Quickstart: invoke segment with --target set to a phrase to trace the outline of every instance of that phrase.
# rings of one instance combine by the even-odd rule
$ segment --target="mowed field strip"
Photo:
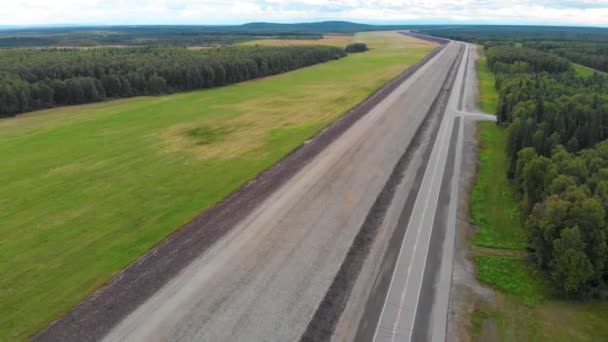
[[[350,40],[367,43],[371,51],[280,75],[225,87],[159,97],[143,97],[47,110],[0,121],[0,280],[0,340],[20,340],[31,336],[71,308],[125,267],[175,230],[273,164],[433,49],[434,45],[392,32],[359,33]]]

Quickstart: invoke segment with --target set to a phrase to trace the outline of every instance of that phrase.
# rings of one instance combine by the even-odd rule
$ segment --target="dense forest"
[[[190,26],[153,26],[131,27],[114,26],[112,27],[45,28],[9,30],[0,31],[0,48],[21,47],[84,47],[107,46],[223,46],[260,38],[301,39],[319,39],[323,37],[319,32],[282,30],[250,30],[234,28],[235,29],[223,29],[212,27]]]
[[[486,57],[490,68],[496,73],[506,73],[508,74],[517,73],[540,72],[545,71],[553,73],[560,72],[564,72],[572,69],[572,65],[567,59],[561,58],[555,55],[544,53],[536,50],[525,48],[515,48],[508,46],[499,46],[490,48],[486,52]]]
[[[165,47],[84,49],[0,49],[0,116],[10,116],[15,114],[58,105],[87,103],[112,98],[161,94],[219,86],[280,73],[346,56],[344,49],[330,46],[284,47],[256,47],[230,47],[195,50],[185,48]]]
[[[564,294],[577,297],[604,294],[608,284],[608,77],[596,73],[589,77],[577,76],[569,61],[608,72],[608,29],[592,28],[526,27],[479,27],[437,28],[423,31],[428,34],[485,45],[488,67],[496,74],[496,86],[499,93],[498,123],[508,128],[507,154],[509,159],[508,175],[521,195],[522,214],[532,259],[539,269],[544,270]]]
[[[608,42],[568,42],[566,43],[558,41],[531,41],[523,43],[523,46],[556,54],[566,58],[579,64],[587,66],[601,71],[608,72]]]
[[[255,39],[269,38],[292,39],[320,39],[324,33],[331,33],[352,34],[356,32],[404,29],[408,26],[382,25],[370,25],[339,21],[329,21],[325,22],[287,24],[267,23],[254,23],[232,26],[113,26],[79,27],[25,28],[0,29],[0,47],[44,47],[123,46],[222,46]]]
[[[521,194],[523,218],[529,239],[529,246],[533,260],[539,268],[546,271],[557,286],[569,295],[578,296],[598,293],[607,286],[608,274],[608,77],[597,74],[587,77],[577,75],[567,61],[555,55],[521,47],[504,46],[488,48],[487,53],[489,67],[496,73],[496,85],[499,92],[498,123],[509,128],[507,152],[510,162],[507,172]]]
[[[477,43],[486,47],[499,46],[522,46],[556,54],[573,62],[593,68],[601,71],[608,72],[608,28],[557,27],[518,26],[450,26],[419,29],[422,33],[452,39]]]

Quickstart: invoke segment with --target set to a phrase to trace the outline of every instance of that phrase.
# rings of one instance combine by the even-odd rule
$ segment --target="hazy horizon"
[[[242,0],[229,2],[214,0],[195,0],[191,1],[175,0],[60,0],[54,1],[26,0],[3,4],[3,10],[0,14],[0,27],[140,25],[235,25],[254,22],[293,23],[327,21],[348,21],[370,24],[433,25],[451,24],[470,25],[476,24],[495,25],[591,26],[608,27],[608,0],[519,0],[507,1],[485,0],[466,0],[456,3],[446,0],[302,0]]]
[[[336,20],[329,19],[325,20],[312,20],[287,22],[275,21],[249,21],[236,23],[212,24],[201,23],[197,24],[161,23],[132,24],[122,23],[111,24],[103,23],[58,23],[50,24],[0,25],[0,30],[5,29],[25,29],[46,28],[50,29],[55,28],[76,28],[80,27],[84,28],[91,27],[122,27],[169,26],[173,26],[177,27],[182,26],[218,27],[225,26],[227,27],[258,23],[277,24],[303,24],[329,22],[349,22],[355,24],[364,24],[378,26],[446,26],[450,25],[459,26],[532,26],[547,27],[600,28],[608,29],[608,25],[600,26],[602,25],[562,24],[546,24],[524,23],[515,23],[511,24],[505,23],[453,22],[392,22],[372,22],[344,20]]]

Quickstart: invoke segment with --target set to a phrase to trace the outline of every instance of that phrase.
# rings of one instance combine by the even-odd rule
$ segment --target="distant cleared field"
[[[588,68],[581,65],[576,64],[572,64],[574,65],[574,68],[577,74],[587,77],[593,75],[594,71]]]
[[[284,156],[430,51],[434,45],[394,33],[362,33],[350,38],[354,41],[368,43],[371,52],[350,55],[346,58],[280,75],[220,88],[158,97],[143,97],[42,111],[0,121],[0,314],[0,340],[22,340],[34,334],[68,310],[176,229],[278,161]]]
[[[605,73],[588,67],[581,65],[572,63],[577,74],[587,77],[593,75],[594,73],[605,74],[607,73]]]
[[[355,39],[353,35],[324,35],[322,39],[315,40],[307,39],[261,39],[244,42],[238,45],[249,45],[272,46],[292,46],[315,45],[322,45],[345,46],[351,42]]]

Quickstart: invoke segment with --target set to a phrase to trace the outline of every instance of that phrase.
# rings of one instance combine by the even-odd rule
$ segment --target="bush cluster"
[[[348,53],[355,53],[364,52],[369,50],[366,44],[362,43],[352,43],[348,45],[347,46],[345,50]]]

